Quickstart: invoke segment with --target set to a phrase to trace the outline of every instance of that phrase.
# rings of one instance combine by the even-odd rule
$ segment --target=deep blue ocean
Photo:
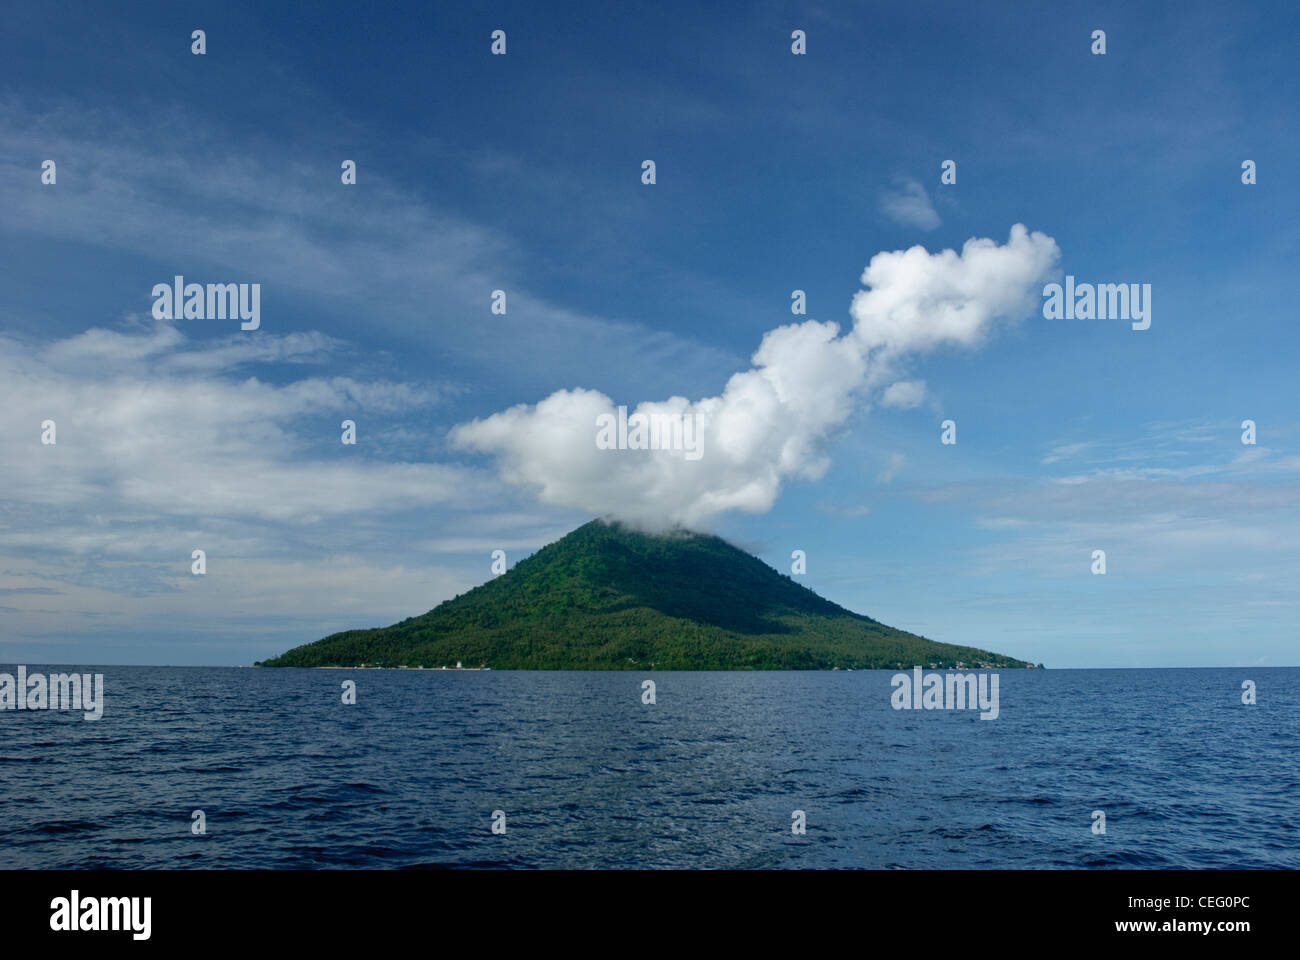
[[[546,868],[1300,868],[1300,668],[999,671],[999,717],[985,721],[973,710],[893,710],[890,672],[492,672],[29,666],[28,671],[104,673],[103,719],[85,722],[79,712],[0,711],[0,847],[6,868],[423,868],[440,866]],[[1257,705],[1241,703],[1243,679],[1256,683]],[[357,703],[342,704],[341,683],[355,680]],[[656,704],[643,704],[641,682],[656,682]],[[791,833],[794,810],[805,812],[806,834]],[[195,810],[204,811],[206,834],[190,831]],[[493,811],[505,812],[505,834],[492,833]],[[1095,809],[1105,812],[1106,834],[1093,833]]]

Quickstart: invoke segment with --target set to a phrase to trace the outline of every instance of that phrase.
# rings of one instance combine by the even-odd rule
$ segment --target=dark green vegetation
[[[972,648],[938,643],[890,627],[836,605],[717,537],[683,532],[651,536],[596,519],[537,552],[498,577],[421,615],[385,628],[346,631],[294,649],[259,666],[452,666],[457,663],[501,669],[788,669],[951,667],[1027,667],[1026,662]]]

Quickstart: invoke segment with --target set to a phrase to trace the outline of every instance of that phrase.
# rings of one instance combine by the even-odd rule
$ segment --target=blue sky
[[[1045,320],[1039,305],[989,318],[970,339],[896,353],[819,413],[744,426],[757,437],[795,440],[801,467],[773,478],[760,450],[733,469],[767,477],[773,497],[695,519],[788,573],[793,549],[807,552],[806,585],[847,607],[939,640],[981,646],[1056,667],[1295,664],[1300,605],[1300,422],[1295,385],[1298,137],[1295,5],[1141,4],[655,5],[422,4],[399,10],[326,4],[137,4],[126,12],[58,3],[10,7],[0,45],[0,613],[0,660],[244,664],[343,628],[381,625],[418,613],[489,578],[492,549],[516,560],[610,507],[604,496],[545,451],[547,421],[532,408],[502,448],[456,442],[455,428],[580,387],[620,404],[720,397],[773,329],[814,319],[848,332],[869,261],[919,244],[933,255],[980,237],[1005,246],[1016,223],[1053,241],[1052,280],[1152,284],[1152,327],[1134,332],[1124,320]],[[224,320],[154,321],[151,288],[179,273],[196,282],[260,282],[262,327],[251,334]],[[906,409],[883,402],[889,383],[924,381],[924,398]],[[658,487],[629,487],[629,509],[655,510]],[[554,471],[550,495],[511,475]],[[358,422],[357,446],[338,443],[343,418]],[[791,316],[791,290],[807,291],[808,316]],[[957,421],[958,443],[939,444],[941,420]],[[208,552],[207,575],[189,574],[194,548]],[[507,31],[507,55],[489,54],[492,30]],[[489,312],[491,290],[507,291],[507,315]],[[56,419],[58,444],[39,443],[43,419]],[[207,54],[190,54],[191,30],[206,30]],[[794,28],[807,31],[807,55],[790,54]],[[1241,420],[1257,422],[1258,444],[1241,444]],[[1090,573],[1092,550],[1106,550],[1107,575]],[[1090,54],[1092,30],[1106,30],[1107,54]],[[357,162],[357,184],[340,183],[342,160]],[[57,184],[40,183],[45,159],[57,161]],[[946,159],[957,161],[957,183],[939,183]],[[641,184],[644,159],[656,161],[657,183]],[[1257,184],[1240,182],[1245,159],[1257,163]]]

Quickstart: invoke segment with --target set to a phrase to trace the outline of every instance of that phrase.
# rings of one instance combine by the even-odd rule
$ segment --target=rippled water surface
[[[88,723],[77,713],[0,711],[0,848],[9,867],[688,867],[951,867],[1300,867],[1300,668],[1000,672],[1000,717],[982,722],[975,711],[894,711],[889,672],[678,673],[365,671],[215,668],[82,667],[106,675],[104,718]],[[1240,703],[1244,679],[1257,683],[1257,706]],[[656,680],[657,704],[642,704],[641,681]],[[791,834],[791,813],[806,811],[807,835]],[[340,684],[356,680],[357,704],[343,705]],[[206,813],[207,835],[191,834],[191,812]],[[1106,835],[1091,832],[1093,810],[1106,812]],[[506,812],[506,835],[490,831],[495,809]],[[28,665],[30,672],[68,672],[75,668]]]

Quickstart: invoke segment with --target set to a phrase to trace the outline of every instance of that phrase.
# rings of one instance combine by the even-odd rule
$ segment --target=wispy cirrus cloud
[[[311,333],[277,327],[270,304],[277,297],[336,316],[360,316],[395,340],[435,351],[452,351],[461,362],[486,370],[514,369],[516,377],[575,377],[623,356],[628,342],[637,342],[641,365],[622,374],[631,381],[665,370],[689,380],[710,380],[717,368],[737,361],[726,349],[629,319],[602,316],[553,302],[530,285],[533,261],[503,232],[447,212],[386,178],[381,168],[366,168],[356,189],[340,187],[337,163],[322,170],[268,142],[266,150],[237,155],[215,148],[224,134],[173,109],[145,120],[107,111],[88,113],[72,103],[38,114],[10,98],[0,100],[0,139],[11,148],[0,162],[0,202],[8,233],[88,245],[147,258],[163,266],[140,277],[141,301],[155,282],[169,282],[176,272],[201,281],[247,279],[263,283],[265,330],[294,338],[278,342],[286,363],[311,354]],[[68,156],[55,189],[44,188],[16,156]],[[508,319],[489,314],[490,292],[501,287],[509,293]],[[543,369],[534,362],[542,354],[551,358]],[[105,342],[100,347],[109,352],[124,345]],[[260,349],[231,343],[230,351]],[[134,349],[153,350],[150,344],[132,342]],[[130,175],[148,169],[147,179]]]
[[[893,188],[882,192],[880,199],[880,206],[883,213],[892,220],[900,225],[913,227],[926,231],[934,230],[940,226],[941,220],[922,184],[914,178],[903,178],[898,181]]]
[[[912,409],[923,403],[927,395],[925,380],[913,380],[911,381],[899,381],[889,386],[882,394],[880,400],[882,406],[903,409]]]

